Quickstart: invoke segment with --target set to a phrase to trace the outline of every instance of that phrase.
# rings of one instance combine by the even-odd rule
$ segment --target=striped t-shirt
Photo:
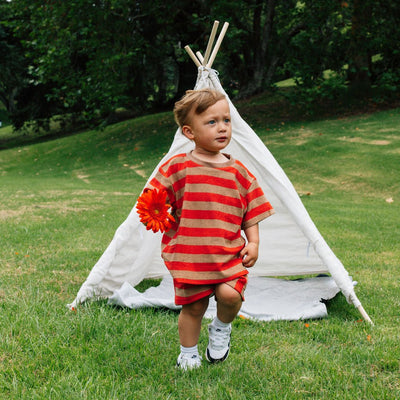
[[[245,243],[240,230],[253,226],[275,212],[254,177],[243,164],[226,154],[227,161],[223,163],[208,163],[194,157],[192,153],[175,155],[160,167],[148,187],[166,190],[175,220],[170,230],[164,233],[162,240],[162,257],[176,284],[186,284],[203,285],[227,282],[248,273],[239,254]]]

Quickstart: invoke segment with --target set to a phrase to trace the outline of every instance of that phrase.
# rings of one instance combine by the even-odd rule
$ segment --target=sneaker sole
[[[176,363],[175,367],[182,370],[182,371],[186,371],[193,370],[197,369],[201,367],[201,364],[199,365],[185,366],[185,367],[180,364]]]
[[[223,357],[219,359],[215,359],[210,356],[208,347],[207,347],[205,356],[206,356],[207,361],[211,363],[217,363],[225,361],[228,357],[230,350],[230,342],[228,346],[229,346],[227,351]]]

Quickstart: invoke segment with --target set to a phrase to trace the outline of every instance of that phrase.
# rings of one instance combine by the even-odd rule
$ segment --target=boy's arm
[[[258,258],[259,240],[259,230],[258,223],[250,227],[245,229],[244,231],[248,242],[245,247],[241,250],[240,255],[243,259],[243,265],[247,268],[253,267]]]

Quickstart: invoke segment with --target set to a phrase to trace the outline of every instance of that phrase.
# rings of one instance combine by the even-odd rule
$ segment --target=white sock
[[[212,322],[212,325],[216,327],[217,328],[224,329],[228,328],[231,324],[229,323],[225,323],[223,322],[216,316]]]
[[[191,347],[185,347],[181,345],[180,347],[182,355],[183,354],[187,354],[191,356],[192,355],[198,355],[198,348],[197,343],[195,346]]]

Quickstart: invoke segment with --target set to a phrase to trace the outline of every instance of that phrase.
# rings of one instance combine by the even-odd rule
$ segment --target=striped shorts
[[[205,297],[210,297],[215,294],[215,290],[216,286],[222,283],[226,283],[237,291],[241,296],[244,302],[244,293],[247,283],[247,275],[243,275],[232,280],[215,284],[204,285],[200,285],[184,283],[179,283],[174,280],[175,298],[175,305],[181,305],[190,304]]]

